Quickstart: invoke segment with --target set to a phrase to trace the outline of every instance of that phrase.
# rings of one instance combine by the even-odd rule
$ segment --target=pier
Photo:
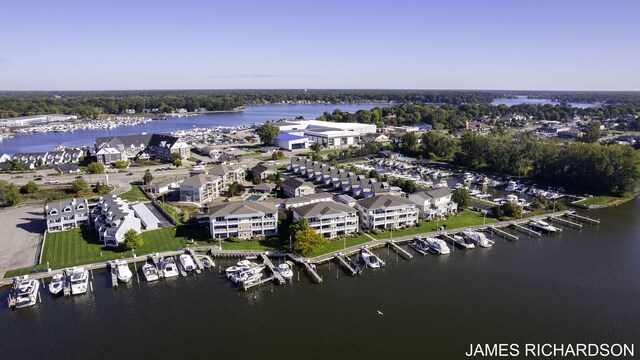
[[[361,251],[369,254],[370,255],[375,256],[378,260],[380,262],[381,266],[385,266],[386,264],[383,260],[372,252],[371,251],[368,247],[363,246],[361,249]]]
[[[387,240],[387,246],[393,250],[401,256],[406,259],[409,260],[413,259],[413,255],[411,254],[407,251],[399,247],[393,240],[389,240],[388,242]]]
[[[519,240],[519,236],[504,231],[493,226],[489,226],[487,229],[491,234],[495,234],[504,238],[512,241],[516,241]]]
[[[567,212],[566,215],[568,217],[574,218],[574,219],[591,224],[599,224],[600,222],[600,220],[592,219],[585,216],[583,216],[579,215],[574,212]]]
[[[275,270],[275,266],[274,265],[268,257],[264,254],[260,254],[260,258],[261,258],[263,262],[273,275],[271,278],[276,280],[280,285],[284,284],[286,282],[285,280],[279,272]]]
[[[70,274],[67,274],[67,273],[66,269],[64,272],[63,291],[63,295],[66,297],[71,295],[71,281]]]
[[[270,282],[274,280],[274,276],[270,276],[270,277],[263,278],[256,282],[248,284],[245,282],[243,282],[242,287],[241,289],[245,291],[253,287],[258,286],[265,283]]]
[[[196,273],[200,274],[203,269],[204,269],[204,265],[203,265],[201,260],[198,258],[193,250],[193,249],[188,248],[184,251],[193,258],[196,265],[196,270],[195,268]]]
[[[528,228],[520,225],[514,222],[510,224],[511,227],[521,232],[531,236],[540,237],[542,236],[542,234],[538,232]]]
[[[568,226],[572,228],[582,228],[582,224],[577,223],[569,221],[565,219],[559,217],[555,217],[549,216],[548,219],[550,221],[555,222],[562,225]]]
[[[306,261],[301,262],[301,263],[307,271],[312,277],[315,282],[318,283],[322,283],[323,281],[322,277],[318,275],[315,269],[315,265],[313,266]]]
[[[458,246],[456,240],[448,234],[446,233],[442,233],[441,235],[444,240],[452,245],[452,247]]]
[[[353,276],[360,274],[362,270],[346,255],[344,254],[337,254],[336,253],[335,258],[339,264],[343,266],[347,272],[351,274]]]
[[[111,261],[108,262],[108,267],[110,268],[110,272],[111,278],[110,276],[111,282],[111,287],[117,287],[118,285],[117,273],[116,272],[115,263]]]

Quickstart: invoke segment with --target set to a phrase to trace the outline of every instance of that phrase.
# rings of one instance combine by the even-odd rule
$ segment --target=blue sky
[[[312,88],[476,89],[623,90],[640,90],[640,29],[637,24],[640,1],[572,1],[568,0],[544,1],[416,1],[406,0],[384,1],[287,1],[190,1],[148,0],[108,1],[30,1],[1,1],[0,10],[0,90],[13,90]]]

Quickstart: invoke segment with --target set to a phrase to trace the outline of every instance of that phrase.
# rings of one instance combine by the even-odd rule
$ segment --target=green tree
[[[131,249],[142,246],[144,243],[142,236],[135,230],[133,229],[129,229],[124,235],[124,244],[127,249]]]
[[[91,173],[92,174],[104,174],[105,170],[105,166],[102,163],[98,162],[91,162],[87,167],[87,172]]]
[[[11,160],[11,169],[20,171],[24,169],[24,164],[19,159],[15,158]]]
[[[119,161],[116,161],[114,164],[117,169],[124,169],[128,168],[130,164],[129,161],[123,160]]]
[[[581,141],[588,143],[593,143],[598,141],[601,135],[600,126],[601,128],[601,123],[598,121],[590,121],[585,127],[583,136],[581,137]]]
[[[237,182],[235,182],[230,185],[229,186],[227,192],[227,197],[232,197],[241,195],[244,191],[245,190],[244,186],[243,186]]]
[[[0,206],[11,206],[16,205],[22,200],[21,195],[19,190],[17,186],[4,180],[0,180]]]
[[[463,188],[459,188],[461,189],[455,189],[453,192],[452,197],[452,201],[456,203],[457,204],[460,211],[465,209],[472,205],[472,198],[468,190]]]
[[[310,146],[310,149],[316,154],[320,152],[322,148],[322,146],[321,144],[317,142],[313,142]]]
[[[308,254],[324,246],[330,242],[323,237],[323,236],[312,229],[308,227],[308,229],[296,231],[294,234],[295,239],[294,246],[294,250],[304,255]]]
[[[150,185],[153,180],[153,176],[151,172],[147,169],[144,174],[143,177],[144,186],[145,185]]]
[[[109,192],[109,189],[106,184],[101,182],[97,182],[94,188],[94,192],[101,195],[105,194]]]
[[[182,166],[182,156],[178,153],[172,153],[171,156],[171,162],[174,166],[178,167]]]
[[[255,131],[260,138],[261,142],[265,145],[275,145],[275,138],[279,135],[280,131],[278,127],[274,125],[270,124],[265,124],[261,126]]]
[[[20,192],[24,194],[37,193],[39,190],[39,188],[37,184],[33,181],[29,181],[28,183],[21,187]]]
[[[71,184],[73,191],[78,195],[89,192],[89,185],[85,179],[77,179],[73,181],[72,180]]]

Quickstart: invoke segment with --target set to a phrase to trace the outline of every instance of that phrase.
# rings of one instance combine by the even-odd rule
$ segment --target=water
[[[282,286],[268,285],[246,292],[239,292],[215,272],[151,283],[132,284],[111,290],[105,272],[96,272],[95,294],[69,298],[52,298],[43,291],[43,302],[32,308],[9,311],[4,301],[0,302],[0,344],[7,358],[33,359],[40,358],[163,358],[192,356],[236,359],[249,357],[272,358],[352,358],[397,359],[420,358],[452,359],[463,358],[471,343],[529,343],[634,343],[637,352],[640,345],[640,222],[640,199],[617,207],[589,212],[589,216],[603,220],[600,224],[537,239],[521,235],[518,243],[497,238],[492,249],[456,250],[448,256],[416,256],[409,262],[384,249],[377,252],[388,262],[386,267],[353,278],[340,271],[336,280],[336,264],[319,266],[324,284],[314,284],[301,272],[299,281]],[[5,287],[0,292],[3,300],[6,293]]]
[[[560,105],[560,102],[555,102],[549,99],[531,99],[525,96],[518,96],[515,98],[502,98],[496,99],[491,103],[496,106],[503,104],[509,106],[524,104],[544,105],[547,104],[556,105]],[[597,104],[585,103],[567,103],[575,108],[584,108],[597,107]]]
[[[359,110],[367,110],[377,106],[385,106],[385,104],[371,104],[286,104],[251,106],[247,106],[245,111],[234,113],[218,113],[176,118],[169,118],[165,121],[155,121],[134,126],[127,126],[104,130],[82,130],[65,133],[35,133],[6,140],[0,142],[0,154],[5,153],[10,154],[27,151],[31,152],[52,151],[56,145],[61,144],[68,146],[74,146],[93,145],[96,137],[102,137],[146,133],[164,133],[196,127],[231,126],[247,125],[285,118],[294,118],[301,115],[306,119],[312,119],[321,115],[326,111],[331,112],[337,108],[347,112],[355,112]]]

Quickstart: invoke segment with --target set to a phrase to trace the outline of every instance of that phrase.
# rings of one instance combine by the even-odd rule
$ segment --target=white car
[[[58,184],[58,181],[56,180],[48,180],[44,183],[49,184]]]

